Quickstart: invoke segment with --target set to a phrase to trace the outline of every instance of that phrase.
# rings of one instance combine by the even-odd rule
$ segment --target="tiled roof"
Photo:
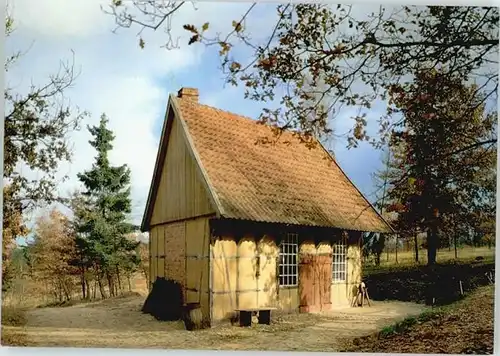
[[[178,110],[190,137],[193,148],[199,158],[222,217],[257,221],[333,227],[351,230],[381,232],[389,232],[390,228],[348,178],[335,161],[320,144],[310,150],[289,132],[285,132],[276,144],[255,144],[260,137],[272,137],[271,128],[250,119],[201,104],[190,98],[179,98],[171,96],[171,100]]]

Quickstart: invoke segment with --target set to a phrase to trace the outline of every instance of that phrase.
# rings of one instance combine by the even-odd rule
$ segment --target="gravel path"
[[[144,298],[135,296],[88,304],[83,304],[62,308],[42,308],[28,311],[28,324],[22,328],[7,327],[12,332],[24,332],[29,346],[106,347],[192,349],[302,351],[337,351],[341,340],[367,335],[407,316],[419,314],[423,310],[422,306],[410,303],[388,302],[374,302],[372,307],[336,309],[322,314],[302,314],[286,315],[275,318],[276,322],[270,326],[258,326],[250,328],[223,326],[207,330],[192,332],[185,331],[182,322],[159,322],[150,316],[139,312]]]

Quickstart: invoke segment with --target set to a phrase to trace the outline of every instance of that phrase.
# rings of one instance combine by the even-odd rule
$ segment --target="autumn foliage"
[[[22,205],[14,199],[14,191],[11,186],[3,186],[3,222],[2,245],[2,289],[4,290],[8,288],[12,276],[12,272],[10,268],[12,250],[16,245],[15,240],[17,238],[26,236],[28,230],[24,224],[22,213]]]
[[[74,262],[76,258],[76,246],[74,236],[68,218],[56,209],[53,209],[49,214],[39,217],[36,224],[34,241],[30,243],[31,247],[33,277],[49,286],[56,300],[61,301],[66,301],[71,299],[75,283],[75,276],[77,272]]]
[[[414,80],[391,86],[390,91],[391,98],[387,114],[400,117],[398,124],[394,126],[390,142],[391,158],[386,175],[389,182],[385,207],[387,212],[397,212],[397,218],[394,224],[403,237],[412,238],[418,231],[427,233],[428,262],[435,263],[436,251],[445,236],[455,236],[474,234],[486,235],[486,231],[481,229],[494,219],[496,208],[495,204],[496,158],[496,114],[485,111],[485,97],[476,86],[465,85],[462,78],[446,76],[443,72],[431,70],[416,73]]]

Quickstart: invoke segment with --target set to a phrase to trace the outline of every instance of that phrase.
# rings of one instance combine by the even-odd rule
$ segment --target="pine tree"
[[[91,280],[97,281],[94,267],[95,257],[90,243],[85,237],[89,234],[85,234],[85,222],[88,216],[88,213],[92,211],[91,205],[87,203],[89,199],[76,190],[71,196],[70,200],[70,204],[73,215],[72,223],[73,237],[75,242],[76,254],[75,252],[76,257],[72,264],[78,269],[80,276],[80,283],[83,299],[91,299]]]
[[[78,231],[83,238],[84,245],[80,247],[85,251],[88,261],[92,261],[102,298],[106,298],[106,294],[103,284],[104,278],[107,282],[110,295],[115,296],[121,287],[120,271],[124,269],[130,270],[131,266],[135,266],[139,263],[135,251],[137,243],[128,239],[126,235],[133,231],[133,225],[127,221],[131,210],[130,187],[130,170],[126,165],[112,166],[109,160],[108,153],[113,148],[112,144],[114,137],[112,131],[107,128],[108,119],[102,114],[99,126],[87,127],[94,139],[88,142],[97,150],[96,160],[91,169],[77,175],[85,188],[83,194],[86,198],[86,206],[85,213],[79,216],[81,220]]]

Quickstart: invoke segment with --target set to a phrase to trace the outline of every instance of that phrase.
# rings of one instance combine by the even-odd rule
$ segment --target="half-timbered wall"
[[[273,306],[285,312],[303,311],[312,312],[330,309],[332,305],[349,305],[351,294],[350,289],[359,283],[361,274],[361,259],[359,241],[360,234],[345,240],[347,246],[346,277],[344,282],[332,282],[332,244],[339,241],[339,232],[328,235],[315,236],[313,232],[299,232],[299,247],[298,260],[299,277],[297,286],[278,286],[279,240],[273,237],[278,234],[274,229],[268,233],[257,232],[239,233],[227,230],[212,237],[211,248],[212,278],[212,294],[213,302],[212,315],[214,322],[231,316],[237,308]]]
[[[151,255],[150,274],[152,283],[159,277],[165,277],[181,284],[183,288],[185,303],[200,303],[203,310],[208,317],[210,311],[209,288],[210,271],[209,266],[209,240],[208,217],[198,218],[154,226],[150,234],[150,247]]]

